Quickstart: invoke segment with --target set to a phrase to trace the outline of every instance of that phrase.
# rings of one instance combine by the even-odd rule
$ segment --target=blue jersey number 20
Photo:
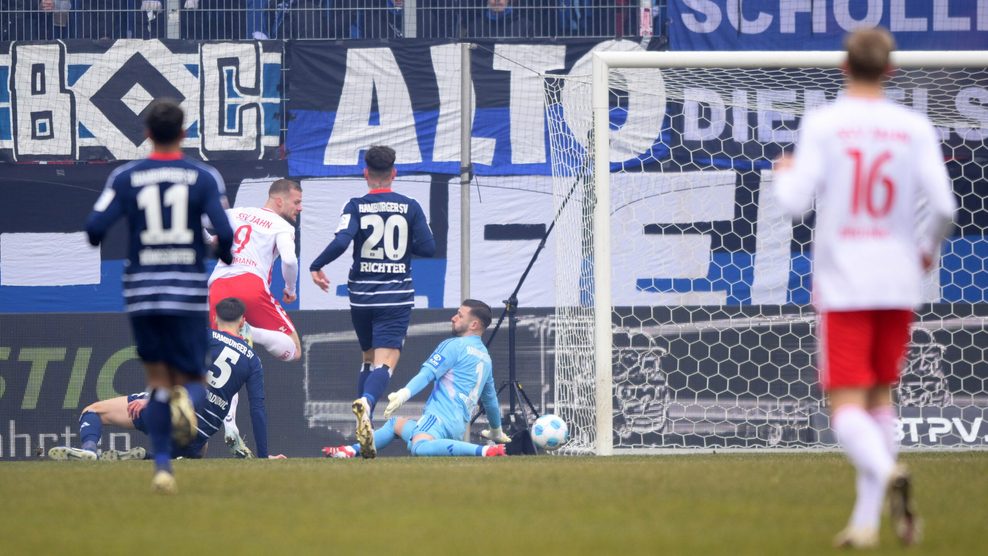
[[[360,225],[363,230],[370,228],[370,234],[364,242],[361,248],[361,257],[365,259],[383,260],[385,256],[392,261],[398,261],[405,257],[408,241],[408,222],[402,215],[391,215],[385,220],[382,216],[375,214],[361,216]]]

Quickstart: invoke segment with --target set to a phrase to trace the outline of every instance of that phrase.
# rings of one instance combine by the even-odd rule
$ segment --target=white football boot
[[[53,460],[60,461],[72,460],[89,461],[94,461],[98,459],[97,453],[89,450],[64,446],[52,447],[48,452],[48,457]]]
[[[837,548],[854,549],[870,549],[877,548],[879,544],[879,537],[878,530],[874,528],[861,528],[849,526],[836,535],[832,544]]]
[[[154,493],[172,495],[177,493],[177,483],[172,473],[164,470],[158,470],[155,474],[152,481],[152,490]]]
[[[101,453],[99,459],[105,461],[116,461],[139,460],[145,459],[147,454],[146,449],[142,447],[135,447],[128,450],[106,450]]]

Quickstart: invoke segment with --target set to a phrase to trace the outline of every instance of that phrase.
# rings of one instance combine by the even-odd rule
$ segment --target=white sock
[[[239,430],[236,423],[236,412],[239,398],[239,394],[235,394],[230,401],[230,405],[229,410],[223,422],[225,437],[230,437],[239,436]]]
[[[899,450],[899,445],[896,415],[895,409],[891,406],[881,406],[883,407],[874,408],[869,411],[870,416],[878,426],[885,440],[887,450],[894,461],[896,460]]]
[[[270,354],[283,361],[289,361],[295,358],[296,352],[296,347],[292,337],[279,331],[258,328],[253,326],[251,330],[253,341],[258,344],[264,347]]]
[[[888,453],[885,437],[877,424],[863,408],[851,406],[843,406],[831,417],[831,424],[843,449],[857,471],[857,496],[850,522],[851,527],[866,528],[877,528],[880,522],[881,512],[887,481],[894,467],[894,460]]]
[[[884,499],[884,489],[878,489],[877,498],[875,494],[876,488],[875,480],[868,475],[859,471],[856,475],[855,481],[856,491],[856,500],[849,521],[850,526],[858,528],[870,528],[874,529],[880,527],[881,510]],[[876,498],[878,503],[876,516],[875,504]]]

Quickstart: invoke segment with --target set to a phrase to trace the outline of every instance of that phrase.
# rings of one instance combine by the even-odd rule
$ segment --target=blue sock
[[[412,453],[412,440],[417,424],[417,420],[407,420],[401,432],[401,436],[402,440],[406,443],[407,449]]]
[[[364,392],[365,386],[367,379],[371,374],[371,363],[363,362],[361,369],[358,379],[358,396],[362,396]]]
[[[412,438],[414,434],[415,430],[417,426],[417,421],[410,419],[406,421],[401,433],[401,437],[410,447]]]
[[[172,446],[171,435],[171,416],[169,404],[170,390],[166,388],[156,388],[151,393],[147,406],[143,413],[145,423],[151,443],[156,469],[171,471],[171,450]]]
[[[365,383],[362,395],[366,398],[370,406],[371,416],[372,417],[377,400],[381,399],[384,395],[390,378],[389,367],[385,364],[371,371]]]
[[[396,436],[395,433],[395,427],[396,417],[391,417],[379,428],[374,433],[375,448],[382,449],[392,442]]]
[[[204,383],[200,382],[190,382],[183,385],[186,389],[188,396],[193,407],[197,409],[203,407],[206,400],[206,388]]]
[[[440,440],[423,440],[414,444],[412,448],[412,452],[414,456],[482,456],[483,450],[482,446],[477,445],[461,441],[442,439]]]
[[[102,424],[100,416],[94,412],[90,411],[86,411],[81,416],[79,420],[80,425],[79,432],[80,438],[82,442],[82,449],[94,452],[96,452],[101,435]]]

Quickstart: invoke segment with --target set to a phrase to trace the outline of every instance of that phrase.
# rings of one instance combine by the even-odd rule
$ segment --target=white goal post
[[[788,78],[794,88],[807,79],[806,107],[830,100],[841,85],[838,70],[846,57],[843,52],[652,52],[623,50],[593,52],[591,75],[545,76],[556,203],[560,216],[557,291],[580,290],[557,306],[555,412],[569,422],[573,437],[570,452],[609,455],[625,449],[807,447],[833,445],[812,366],[812,314],[803,303],[783,297],[775,310],[743,310],[736,306],[764,304],[751,295],[729,309],[708,304],[710,297],[684,295],[681,306],[675,300],[677,283],[657,285],[638,279],[636,293],[616,301],[614,277],[629,268],[625,262],[648,258],[647,252],[613,254],[611,247],[622,241],[621,223],[612,222],[612,213],[635,203],[633,228],[663,229],[656,215],[676,211],[661,205],[663,196],[703,195],[691,171],[724,174],[732,169],[754,198],[761,186],[744,181],[753,176],[770,182],[770,160],[793,142],[777,138],[794,136],[802,110],[784,102],[783,117],[753,122],[747,92],[732,91],[733,81],[763,83],[762,88],[785,87],[775,81]],[[945,295],[958,272],[943,270],[946,280],[930,285],[931,297],[915,328],[910,364],[927,373],[918,383],[920,391],[939,379],[946,394],[901,393],[900,399],[917,400],[916,423],[903,425],[908,445],[912,425],[913,447],[967,446],[960,438],[975,439],[971,446],[988,447],[988,426],[974,432],[988,408],[988,371],[970,356],[988,351],[985,316],[962,283]],[[905,71],[904,93],[941,128],[945,151],[956,149],[963,179],[986,179],[988,120],[988,52],[899,51],[894,53],[894,64]],[[663,126],[646,153],[614,158],[613,131],[642,122],[615,122],[615,111],[632,111],[635,94],[614,93],[617,88],[651,87],[655,105]],[[652,177],[668,171],[684,177],[680,185],[666,186],[651,200],[612,197],[612,192],[630,190],[636,176]],[[702,85],[705,68],[724,92],[712,101],[693,91],[699,100],[676,96],[673,90],[691,91],[694,78]],[[718,364],[739,353],[749,369],[720,376]],[[670,129],[684,124],[705,141],[702,147],[689,145],[688,133],[676,128],[670,135],[678,146],[662,146]],[[628,299],[645,299],[644,293],[658,292],[656,306],[635,305],[618,315],[615,305],[628,306]],[[924,418],[932,425],[958,419],[958,431],[927,435]],[[690,103],[690,119],[665,113],[665,102]],[[643,81],[621,74],[621,70],[651,70],[655,75]],[[689,231],[691,242],[716,227],[696,224]],[[735,400],[733,389],[757,383],[751,396]],[[753,231],[756,224],[732,198],[731,206]],[[740,242],[762,245],[752,232],[738,233]],[[704,187],[725,191],[735,185],[704,180]],[[739,264],[741,276],[755,265],[755,253]],[[655,371],[651,379],[629,378],[646,367]],[[936,89],[939,83],[948,84],[953,106]],[[788,278],[796,263],[772,271]],[[623,188],[613,189],[613,176],[620,174]],[[677,84],[675,70],[690,69]],[[755,78],[741,72],[749,69],[764,72]],[[575,253],[567,263],[564,244]],[[583,205],[583,215],[565,217]],[[685,257],[701,261],[706,252]],[[614,381],[615,371],[622,375],[623,385]],[[615,269],[614,256],[625,261]],[[618,334],[626,344],[614,346]],[[592,364],[591,378],[582,368]],[[679,221],[668,226],[690,227]],[[771,211],[764,202],[757,210]]]

